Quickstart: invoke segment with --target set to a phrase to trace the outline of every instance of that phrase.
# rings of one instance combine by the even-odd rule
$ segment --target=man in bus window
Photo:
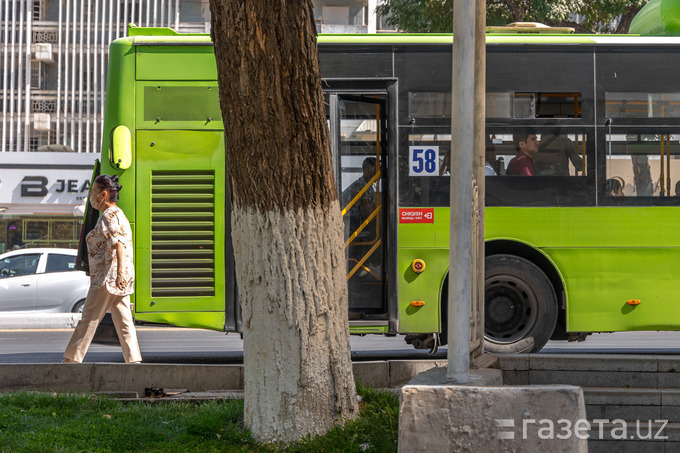
[[[569,176],[569,161],[575,167],[577,175],[582,168],[582,159],[578,154],[574,142],[561,132],[560,128],[555,128],[550,134],[542,135],[539,147],[539,152],[534,159],[534,163],[536,174],[540,175]]]
[[[679,179],[676,183],[675,188],[675,196],[680,196],[680,181]]]
[[[534,169],[533,158],[539,149],[539,141],[535,133],[529,132],[518,133],[513,135],[513,140],[516,150],[516,154],[509,163],[506,172],[507,175],[532,176],[536,174]]]

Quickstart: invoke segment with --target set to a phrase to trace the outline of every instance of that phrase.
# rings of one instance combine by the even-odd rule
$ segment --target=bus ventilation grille
[[[153,171],[152,175],[151,194],[151,222],[152,226],[151,249],[151,296],[157,297],[215,296],[215,178],[214,171]]]

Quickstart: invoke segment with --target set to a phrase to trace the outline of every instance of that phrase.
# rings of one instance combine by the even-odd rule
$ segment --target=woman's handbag
[[[112,319],[112,314],[107,312],[99,323],[92,341],[94,343],[103,345],[120,346],[120,341]]]

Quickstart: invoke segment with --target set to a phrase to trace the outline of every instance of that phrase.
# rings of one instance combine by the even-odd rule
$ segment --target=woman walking
[[[98,325],[107,311],[111,312],[114,324],[121,342],[125,363],[140,363],[142,359],[133,322],[129,295],[133,293],[134,276],[132,238],[131,227],[123,212],[116,204],[122,187],[118,182],[118,176],[99,175],[95,180],[89,196],[90,204],[102,213],[95,227],[86,237],[91,284],[82,313],[82,318],[77,325],[64,354],[64,363],[81,363],[90,345]]]

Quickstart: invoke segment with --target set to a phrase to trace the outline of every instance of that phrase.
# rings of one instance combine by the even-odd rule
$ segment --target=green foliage
[[[256,443],[243,425],[243,400],[224,400],[199,403],[163,400],[153,402],[124,402],[96,396],[66,395],[25,392],[0,394],[0,453],[48,451],[53,452],[122,452],[133,451],[156,452],[280,452],[349,452],[353,451],[394,452],[397,448],[398,426],[398,398],[392,393],[364,388],[358,385],[358,392],[362,397],[360,418],[337,426],[325,435],[286,445],[264,445]]]
[[[648,0],[487,0],[487,25],[505,25],[517,21],[540,22],[557,26],[575,26],[578,32],[615,33],[627,33],[629,21]],[[385,0],[377,9],[380,14],[389,18],[389,22],[400,30],[412,33],[448,33],[452,32],[453,0]],[[575,13],[580,16],[579,24],[572,22]]]
[[[378,6],[377,10],[381,15],[390,17],[390,23],[399,29],[405,32],[420,33],[450,33],[452,29],[452,22],[453,0],[388,0]]]
[[[621,15],[623,20],[627,15],[630,20],[649,0],[592,0],[586,2],[582,10],[584,16],[583,25],[597,33],[624,33],[628,31],[628,26],[626,25],[625,29],[617,29],[614,25],[612,18],[617,18]]]

